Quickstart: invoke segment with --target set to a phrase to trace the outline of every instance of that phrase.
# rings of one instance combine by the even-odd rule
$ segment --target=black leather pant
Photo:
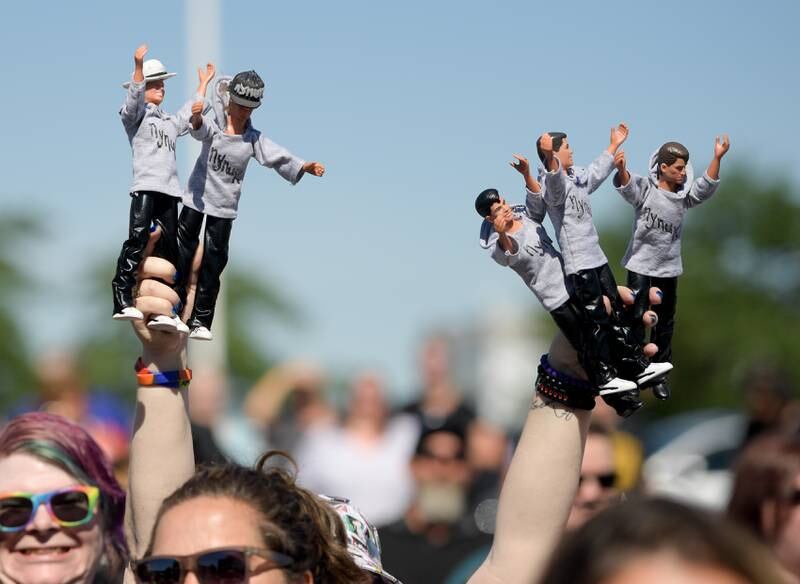
[[[179,266],[179,278],[177,291],[181,300],[185,305],[186,297],[186,288],[191,270],[191,266],[199,241],[200,230],[205,216],[206,222],[204,237],[204,251],[198,280],[193,312],[187,324],[191,328],[202,326],[210,329],[213,321],[216,301],[220,286],[220,277],[227,263],[230,236],[233,220],[207,216],[191,208],[184,206],[181,213],[178,230]]]
[[[642,344],[638,342],[624,316],[624,307],[618,293],[615,279],[608,263],[597,268],[582,270],[570,276],[575,302],[590,327],[593,339],[588,339],[587,347],[593,342],[596,346],[592,349],[598,357],[594,357],[590,355],[590,359],[604,358],[610,351],[610,358],[607,362],[614,363],[617,369],[616,374],[623,378],[633,380],[647,367],[648,363],[642,353]],[[606,312],[603,300],[603,294],[609,298],[612,310],[610,315]]]
[[[177,210],[178,198],[162,193],[149,191],[131,192],[131,201],[128,239],[124,242],[118,259],[116,272],[112,284],[114,307],[114,314],[133,304],[133,293],[136,282],[136,274],[149,238],[151,224],[154,223],[161,228],[161,235],[155,247],[153,255],[166,259],[174,265],[178,266],[177,227]]]
[[[616,372],[610,364],[610,353],[607,347],[600,347],[597,342],[597,338],[582,316],[580,311],[571,299],[549,313],[561,331],[569,341],[578,354],[579,360],[592,383],[596,385],[602,385],[616,376]]]
[[[643,343],[645,338],[645,330],[642,320],[642,316],[649,307],[649,288],[655,286],[660,288],[663,294],[661,304],[652,306],[658,317],[658,324],[651,330],[650,341],[658,345],[658,352],[652,360],[656,362],[672,362],[672,353],[671,344],[674,331],[677,300],[677,277],[665,278],[651,277],[629,271],[628,275],[627,284],[636,294],[634,305],[630,317],[632,319],[631,326],[638,340]]]

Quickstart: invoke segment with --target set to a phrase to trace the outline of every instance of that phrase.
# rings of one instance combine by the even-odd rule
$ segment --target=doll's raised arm
[[[211,107],[210,102],[205,102],[205,97],[208,85],[216,73],[216,69],[214,63],[208,63],[205,70],[198,68],[198,74],[199,82],[197,92],[181,108],[176,115],[178,121],[177,124],[178,135],[181,136],[189,132],[193,128],[192,119],[194,112],[194,105],[198,102],[203,102],[200,114],[207,112]]]
[[[528,159],[518,154],[513,154],[513,157],[516,158],[516,162],[514,161],[509,162],[510,166],[519,172],[523,177],[527,189],[534,193],[541,193],[541,186],[532,176],[530,170],[530,165]]]
[[[614,157],[614,165],[617,170],[613,183],[616,189],[623,198],[630,204],[636,207],[640,206],[643,202],[648,180],[647,178],[632,174],[627,170],[624,150],[619,150]]]
[[[693,207],[701,204],[713,196],[719,185],[719,175],[722,157],[727,153],[730,147],[730,142],[728,136],[724,135],[721,141],[718,135],[715,140],[714,156],[707,169],[705,174],[694,181],[690,188],[685,201],[686,207]]]
[[[141,121],[144,115],[145,109],[145,83],[143,71],[143,60],[148,50],[147,44],[143,44],[136,49],[134,56],[134,60],[135,66],[132,81],[128,84],[126,99],[119,113],[126,128],[137,126]]]

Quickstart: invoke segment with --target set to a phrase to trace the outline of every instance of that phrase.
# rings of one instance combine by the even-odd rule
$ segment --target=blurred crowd
[[[490,552],[499,492],[518,437],[513,429],[498,427],[480,415],[468,401],[455,380],[452,346],[445,335],[428,338],[419,349],[418,386],[413,402],[402,405],[390,404],[385,380],[378,371],[362,370],[351,377],[344,406],[337,409],[329,395],[329,381],[320,366],[305,362],[281,363],[265,373],[240,401],[228,394],[224,381],[208,373],[193,383],[190,408],[196,463],[231,461],[250,467],[260,454],[274,448],[291,454],[297,463],[299,483],[312,491],[352,499],[379,530],[384,568],[404,583],[464,583]],[[775,367],[763,366],[752,369],[743,380],[741,411],[702,411],[660,420],[621,419],[598,399],[588,432],[577,493],[566,529],[575,530],[600,511],[638,493],[659,494],[726,514],[749,529],[771,548],[787,571],[800,581],[800,403],[790,378]],[[104,450],[121,485],[126,485],[131,419],[130,407],[113,396],[89,389],[75,361],[65,352],[44,355],[38,364],[38,393],[5,413],[6,420],[26,411],[41,410],[58,414],[83,426]]]

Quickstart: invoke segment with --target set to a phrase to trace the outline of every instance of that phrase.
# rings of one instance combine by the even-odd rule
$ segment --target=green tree
[[[713,198],[701,206],[688,211],[682,238],[684,273],[679,279],[676,330],[673,346],[675,369],[669,376],[674,397],[657,409],[662,413],[706,406],[741,404],[740,384],[743,373],[752,365],[766,362],[787,369],[797,381],[800,377],[800,210],[797,188],[785,180],[769,178],[745,168],[723,169],[722,184]],[[627,276],[619,263],[628,242],[633,215],[631,209],[611,225],[600,227],[602,245],[621,284]]]

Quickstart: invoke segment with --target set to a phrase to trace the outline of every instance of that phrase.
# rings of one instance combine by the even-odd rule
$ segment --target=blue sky
[[[483,2],[320,2],[223,1],[220,71],[257,70],[268,84],[264,105],[253,115],[254,126],[301,157],[326,163],[325,178],[306,177],[295,188],[253,162],[247,175],[231,245],[231,263],[275,281],[307,314],[309,326],[296,330],[275,329],[266,334],[271,348],[284,356],[309,355],[341,371],[364,364],[384,369],[396,389],[413,385],[416,341],[426,328],[471,322],[491,299],[533,306],[535,301],[514,275],[495,266],[477,245],[479,221],[472,207],[476,193],[494,185],[513,199],[522,196],[522,180],[507,165],[515,151],[535,157],[534,138],[545,129],[568,131],[577,164],[586,164],[607,145],[609,126],[624,119],[632,130],[625,148],[631,169],[643,171],[650,152],[667,139],[685,142],[699,167],[708,164],[715,134],[730,133],[733,147],[722,169],[739,160],[765,177],[775,173],[800,181],[798,72],[800,4],[791,0],[754,3],[708,2]],[[80,335],[82,302],[75,277],[98,257],[116,255],[126,234],[131,152],[117,115],[137,44],[148,42],[152,56],[180,74],[167,85],[166,109],[178,110],[196,76],[186,61],[185,6],[201,11],[201,3],[140,1],[47,3],[17,2],[5,6],[0,45],[1,102],[6,121],[0,148],[3,171],[0,210],[35,209],[44,217],[49,233],[24,251],[24,259],[47,288],[32,313],[31,341],[36,348],[67,342]],[[632,212],[606,184],[593,199],[597,225]],[[182,182],[189,176],[183,156]]]

